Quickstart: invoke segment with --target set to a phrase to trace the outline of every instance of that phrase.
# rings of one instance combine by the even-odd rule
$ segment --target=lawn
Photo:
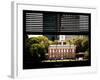
[[[82,61],[87,61],[89,59],[80,60],[70,59],[66,59],[64,60],[44,60],[41,62],[69,62],[72,61],[70,62]]]

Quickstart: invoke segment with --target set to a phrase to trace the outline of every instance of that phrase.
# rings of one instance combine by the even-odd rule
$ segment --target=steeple
[[[65,41],[65,35],[59,35],[59,41]]]
[[[65,45],[63,44],[65,40],[65,35],[59,35],[59,40],[61,43],[61,45]]]

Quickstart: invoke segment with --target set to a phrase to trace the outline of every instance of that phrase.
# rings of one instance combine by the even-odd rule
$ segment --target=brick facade
[[[71,58],[71,59],[75,58],[75,48],[77,48],[73,45],[50,45],[48,49],[48,59],[67,59]]]

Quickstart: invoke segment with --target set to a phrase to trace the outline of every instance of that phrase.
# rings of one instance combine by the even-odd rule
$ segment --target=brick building
[[[71,57],[71,59],[75,58],[75,54],[76,46],[74,45],[68,45],[64,44],[65,36],[66,35],[59,35],[59,41],[58,42],[62,43],[58,45],[50,45],[48,48],[48,59],[70,59]]]
[[[75,45],[50,45],[48,49],[48,59],[74,59],[75,57],[75,49],[76,49]]]

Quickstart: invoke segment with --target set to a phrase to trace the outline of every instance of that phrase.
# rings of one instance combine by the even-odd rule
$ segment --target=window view
[[[91,55],[90,48],[90,42],[91,44],[90,35],[90,14],[82,13],[71,13],[65,12],[67,13],[59,12],[54,12],[38,11],[24,10],[23,13],[23,69],[27,69],[46,68],[62,67],[66,67],[85,66],[89,66],[91,65],[91,61],[90,53]]]

